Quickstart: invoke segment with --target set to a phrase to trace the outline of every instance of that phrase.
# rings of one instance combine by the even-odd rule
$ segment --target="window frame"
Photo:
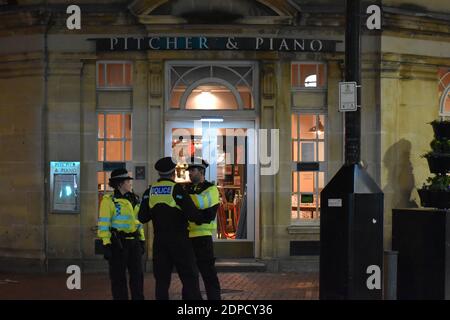
[[[303,110],[293,109],[291,112],[290,130],[291,140],[290,150],[291,148],[291,162],[292,164],[290,177],[291,181],[291,191],[290,193],[291,197],[289,215],[290,213],[290,225],[297,226],[320,226],[320,217],[316,219],[305,219],[299,218],[300,211],[298,206],[296,219],[292,218],[292,197],[294,194],[294,188],[293,181],[294,177],[293,173],[298,173],[297,182],[297,190],[296,194],[298,201],[301,199],[300,184],[300,172],[312,172],[314,175],[314,189],[313,193],[315,198],[317,195],[316,206],[317,213],[319,210],[319,205],[318,200],[320,196],[319,187],[319,173],[323,171],[324,177],[324,188],[328,180],[328,137],[328,115],[325,109],[307,110]],[[300,117],[300,115],[312,115],[316,116],[316,127],[322,115],[324,119],[323,123],[324,131],[323,139],[319,139],[317,135],[315,139],[300,139],[300,118],[297,118],[297,139],[292,138],[292,116],[296,115]],[[302,162],[300,159],[300,147],[302,141],[313,141],[317,143],[315,154],[318,160],[313,162],[319,162],[319,171],[297,171],[297,164]],[[319,142],[324,142],[324,150],[323,161],[319,161],[319,147],[318,149]],[[297,161],[294,161],[293,146],[294,140],[297,145]]]
[[[305,91],[316,91],[320,92],[328,90],[327,72],[327,62],[325,61],[310,61],[312,60],[304,61],[299,60],[301,61],[295,60],[297,61],[291,61],[290,68],[290,84],[291,90],[292,92]],[[324,81],[324,85],[320,87],[320,86],[313,87],[299,86],[294,86],[292,82],[292,69],[294,65],[298,65],[299,67],[299,73],[298,71],[299,81],[301,78],[300,65],[316,65],[316,71],[318,76],[319,67],[319,65],[323,65],[324,67],[324,72],[323,77]],[[318,78],[317,81],[318,83]]]
[[[441,96],[440,100],[440,104],[439,115],[442,117],[450,117],[450,111],[445,111],[445,107],[447,99],[450,99],[450,83],[444,90]]]
[[[134,71],[133,61],[127,60],[98,60],[100,61],[96,61],[96,90],[99,91],[131,91],[133,87],[133,69]],[[106,85],[107,77],[107,70],[106,66],[110,64],[122,64],[124,69],[126,64],[130,65],[130,69],[131,83],[129,86],[123,85],[125,86],[108,86],[100,87],[99,84],[99,65],[102,64],[105,66],[103,71],[104,75],[105,83]],[[125,84],[125,68],[123,71],[123,81]]]
[[[103,163],[104,162],[133,162],[133,114],[130,110],[112,110],[108,111],[98,110],[96,111],[97,125],[97,162]],[[122,132],[120,138],[107,138],[106,133],[106,115],[122,115]],[[122,153],[123,151],[123,160],[119,160],[111,161],[106,160],[106,141],[116,141],[123,142]],[[98,131],[99,133],[99,123],[98,118],[102,113],[104,117],[103,121],[104,133],[104,138],[99,138]],[[103,141],[104,145],[103,160],[98,159],[98,142]],[[126,119],[125,115],[130,115],[130,138],[127,138],[125,129],[126,123]],[[130,160],[126,160],[126,142],[130,142]]]
[[[214,112],[250,113],[254,113],[258,111],[260,102],[259,93],[259,66],[257,61],[241,60],[237,61],[229,60],[209,60],[201,61],[189,60],[185,61],[181,60],[173,60],[165,62],[165,82],[167,90],[165,90],[165,111],[171,113],[188,112],[193,114],[197,112],[203,113]],[[215,77],[210,72],[210,77],[204,77],[196,80],[186,88],[186,91],[181,95],[179,108],[172,108],[171,105],[172,91],[184,76],[200,68],[204,68],[206,67],[214,68],[215,67],[247,67],[251,68],[252,74],[252,85],[249,86],[253,101],[254,107],[253,109],[245,109],[241,100],[242,100],[239,94],[235,94],[239,91],[235,86],[224,79]],[[208,81],[213,80],[220,85],[224,85],[229,88],[230,86],[236,89],[230,91],[233,92],[238,103],[238,109],[223,109],[219,110],[211,109],[187,109],[185,105],[186,99],[183,102],[183,96],[188,97],[193,90],[198,86]],[[172,87],[171,82],[171,70],[175,67],[192,67],[189,71],[180,76],[182,77],[176,81]],[[245,75],[239,75],[241,78],[240,83]],[[187,92],[189,88],[191,92]]]
[[[96,133],[97,137],[96,148],[96,157],[98,166],[96,173],[104,172],[104,179],[103,183],[106,189],[102,190],[97,190],[99,205],[101,199],[105,193],[112,192],[108,185],[109,179],[108,172],[110,176],[111,171],[107,171],[103,170],[103,163],[107,162],[116,163],[125,163],[126,167],[127,164],[133,161],[133,114],[131,110],[96,110]],[[126,123],[126,117],[123,117],[122,124],[122,134],[121,138],[107,138],[106,133],[106,119],[108,114],[113,114],[130,115],[130,137],[128,140],[126,137],[125,125]],[[116,161],[106,161],[106,141],[124,141],[123,146],[122,153],[123,151],[124,160]],[[99,123],[98,119],[100,114],[103,114],[104,117],[103,122],[104,131],[103,133],[104,137],[99,139]],[[98,155],[98,143],[103,140],[104,146],[103,157],[103,161],[99,160]],[[128,141],[130,142],[130,160],[126,160],[126,143],[124,143]],[[98,175],[96,178],[98,185]]]

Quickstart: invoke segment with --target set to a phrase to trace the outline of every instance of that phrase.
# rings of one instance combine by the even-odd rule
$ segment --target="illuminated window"
[[[257,83],[257,75],[255,63],[237,62],[235,64],[185,63],[187,64],[172,63],[169,67],[168,78],[169,76],[170,89],[168,93],[167,100],[171,109],[206,110],[250,110],[255,109],[255,104],[254,97],[256,96],[255,87]]]
[[[302,114],[294,113],[291,118],[292,160],[296,169],[292,173],[291,221],[294,223],[300,223],[310,221],[318,221],[320,217],[320,192],[324,188],[325,182],[326,159],[325,146],[326,129],[325,126],[325,115],[321,114]]]
[[[111,173],[110,171],[99,171],[101,172],[97,172],[97,176],[98,196],[98,205],[100,205],[102,199],[105,192],[112,192],[113,189],[109,186],[109,180]]]
[[[440,80],[439,82],[440,104],[440,116],[446,117],[450,117],[450,69],[446,68],[441,68],[439,71],[439,76]]]
[[[291,65],[291,85],[292,89],[318,88],[326,88],[326,71],[325,64],[321,63],[303,63],[293,62]]]
[[[131,62],[97,62],[97,89],[128,89],[132,87],[132,66]]]
[[[117,162],[132,161],[132,148],[131,125],[131,113],[98,113],[98,161]]]
[[[97,141],[98,147],[98,153],[97,160],[100,162],[126,162],[132,160],[132,142],[131,119],[131,114],[126,112],[118,113],[111,113],[103,112],[98,114],[98,119],[97,123],[98,133]],[[98,196],[99,204],[105,192],[113,191],[108,184],[111,172],[109,171],[101,171],[97,173]]]

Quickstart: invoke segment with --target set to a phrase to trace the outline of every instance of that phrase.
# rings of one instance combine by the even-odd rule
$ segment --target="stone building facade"
[[[0,202],[0,269],[16,268],[47,270],[63,269],[70,263],[77,263],[89,269],[105,265],[94,249],[99,200],[107,188],[108,173],[116,166],[124,165],[135,176],[134,189],[140,195],[157,176],[152,166],[159,157],[183,150],[215,159],[207,176],[220,185],[222,200],[215,245],[218,258],[254,259],[264,261],[270,270],[309,270],[318,268],[320,191],[343,164],[343,115],[338,110],[338,82],[343,81],[345,17],[344,1],[291,1],[271,0],[218,2],[135,0],[75,1],[81,10],[81,29],[69,30],[66,25],[68,3],[64,1],[17,0],[0,2]],[[391,248],[391,208],[420,206],[417,190],[429,174],[426,161],[419,156],[426,151],[432,136],[430,121],[438,118],[440,113],[450,115],[449,91],[450,77],[450,6],[447,1],[382,0],[382,30],[369,30],[364,27],[362,37],[362,121],[361,156],[370,174],[385,193],[385,249]],[[66,195],[70,197],[75,190],[79,205],[73,213],[55,210],[56,185],[50,174],[51,162],[79,162],[80,180]],[[273,146],[264,142],[261,129],[279,129],[279,161],[271,160],[279,168],[275,175],[264,175],[265,163],[249,161],[252,155]],[[152,231],[150,226],[147,230],[149,260],[151,260]],[[231,154],[236,163],[228,164],[225,158]],[[180,163],[178,179],[183,180],[183,168]]]

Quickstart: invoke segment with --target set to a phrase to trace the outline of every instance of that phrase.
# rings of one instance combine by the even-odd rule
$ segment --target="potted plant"
[[[450,139],[450,120],[435,120],[431,122],[436,139],[440,139],[445,138]]]
[[[422,188],[418,190],[421,201],[422,207],[446,208],[450,208],[450,175],[448,174],[450,171],[450,121],[431,121],[435,135],[435,138],[430,144],[432,151],[431,151],[422,156],[427,159],[430,171],[436,175],[427,179],[428,184],[424,184]]]
[[[423,188],[418,190],[421,201],[421,205],[424,207],[431,207],[444,209],[445,208],[450,208],[450,176],[446,174],[438,174],[433,177],[429,177],[427,180],[428,184],[427,186],[424,182]]]
[[[437,139],[435,138],[430,144],[432,151],[426,153],[423,157],[427,159],[429,167],[431,173],[445,173],[450,171],[450,139],[445,138]]]

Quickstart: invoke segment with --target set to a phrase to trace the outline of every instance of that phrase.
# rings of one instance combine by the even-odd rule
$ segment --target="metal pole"
[[[396,251],[384,251],[384,284],[383,288],[384,294],[384,300],[397,300],[397,274],[398,252]]]
[[[345,45],[345,82],[354,81],[360,86],[361,71],[360,64],[360,31],[361,27],[360,10],[360,0],[346,0],[346,22]],[[345,160],[346,164],[354,164],[360,161],[361,126],[361,117],[360,110],[358,107],[357,111],[351,112],[345,112]],[[357,104],[360,105],[360,87],[357,87]]]

